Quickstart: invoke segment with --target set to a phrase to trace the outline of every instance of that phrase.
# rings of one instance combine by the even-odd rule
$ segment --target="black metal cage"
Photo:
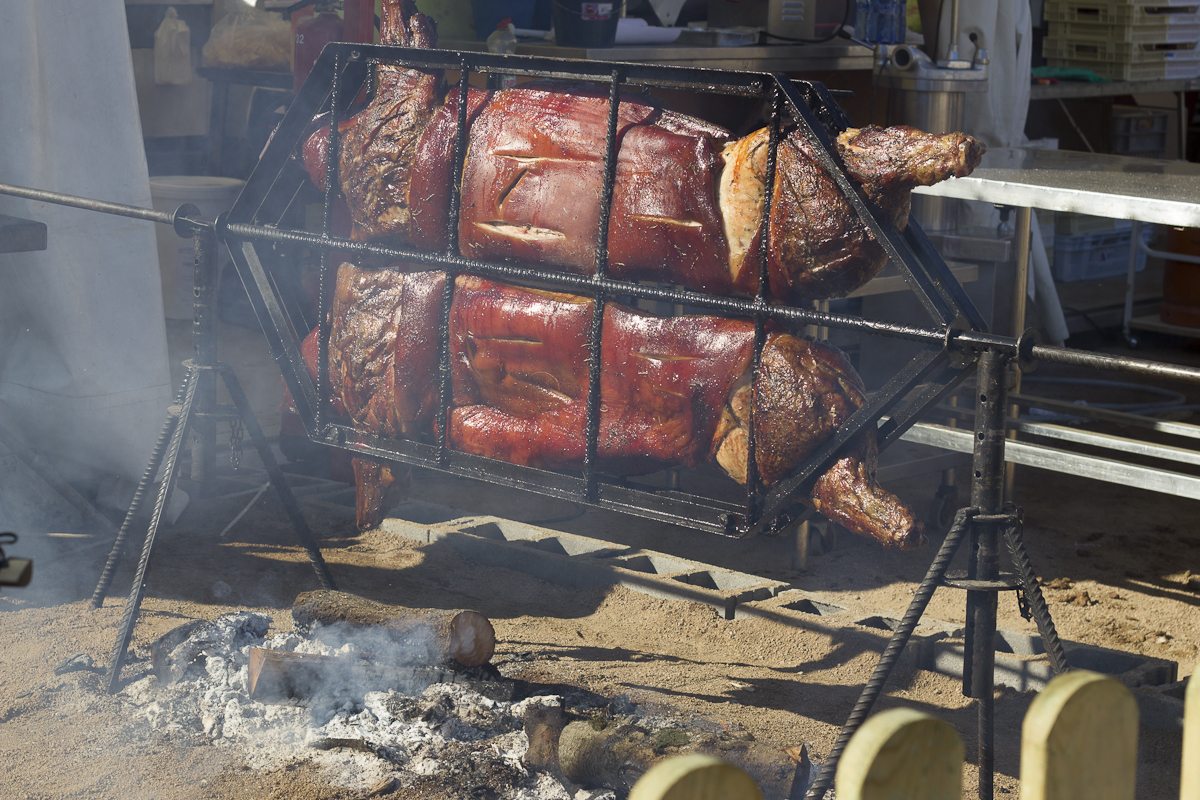
[[[878,432],[880,447],[887,447],[964,375],[968,359],[952,359],[952,339],[984,328],[980,315],[916,223],[901,233],[849,178],[837,155],[833,140],[849,124],[829,91],[819,84],[775,75],[344,44],[328,46],[274,136],[229,215],[219,223],[310,438],[364,456],[402,462],[726,535],[743,535],[780,528],[794,517],[809,485],[857,435],[886,418]],[[823,313],[772,299],[766,277],[769,247],[760,247],[758,294],[752,298],[713,294],[646,282],[615,280],[608,276],[608,229],[616,170],[618,110],[624,88],[681,90],[761,101],[770,131],[766,181],[772,187],[781,136],[796,130],[805,140],[864,224],[908,282],[932,322],[928,329]],[[458,96],[465,97],[473,76],[514,75],[606,86],[609,108],[600,214],[591,275],[508,261],[465,259],[458,246],[461,179],[467,141],[467,102],[458,102],[446,250],[434,252],[333,238],[330,226],[338,187],[339,123],[365,85],[369,89],[375,65],[457,73]],[[709,313],[754,320],[753,378],[757,377],[767,322],[806,323],[902,337],[928,345],[885,384],[808,462],[768,490],[756,475],[754,421],[749,420],[749,473],[742,503],[632,483],[629,479],[601,473],[596,464],[604,306],[613,297],[684,305]],[[583,469],[581,474],[524,467],[450,449],[445,438],[451,401],[449,317],[456,275],[478,275],[519,285],[549,287],[594,298]],[[435,442],[386,438],[333,418],[327,375],[333,253],[398,260],[447,273],[439,327],[439,396]],[[320,249],[318,372],[312,382],[300,353],[301,329],[262,264],[272,241],[312,245]],[[289,229],[281,223],[301,197],[306,177],[294,156],[318,114],[330,116],[321,233]],[[765,243],[769,234],[771,192],[766,193],[759,235]]]

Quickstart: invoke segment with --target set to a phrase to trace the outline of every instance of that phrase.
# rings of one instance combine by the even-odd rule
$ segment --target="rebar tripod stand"
[[[99,607],[107,594],[130,531],[157,476],[161,473],[139,560],[124,611],[108,677],[108,691],[116,691],[145,591],[146,573],[163,512],[175,487],[182,444],[189,429],[196,433],[192,451],[192,479],[203,486],[213,477],[217,423],[222,421],[240,422],[256,450],[300,543],[304,548],[321,587],[334,589],[334,583],[314,537],[262,431],[238,379],[229,367],[217,360],[215,303],[216,295],[216,238],[211,226],[192,225],[188,220],[199,218],[198,208],[184,205],[174,213],[174,229],[179,236],[192,238],[194,247],[193,358],[184,362],[185,377],[163,423],[146,468],[138,483],[90,601],[93,607]],[[233,407],[217,406],[218,377],[228,391]]]
[[[899,657],[921,619],[935,590],[942,585],[967,591],[963,680],[963,694],[978,701],[978,795],[981,800],[992,800],[994,787],[994,664],[998,592],[1016,590],[1021,598],[1022,613],[1034,618],[1054,674],[1068,670],[1065,653],[1024,544],[1021,509],[1004,501],[1007,378],[1011,359],[990,349],[979,354],[977,364],[975,429],[970,506],[959,510],[928,570],[872,672],[823,766],[805,795],[806,800],[821,800],[831,787],[839,759],[852,736],[870,714]],[[971,542],[966,578],[950,577],[947,571],[965,537]],[[999,539],[1003,538],[1015,573],[1002,576],[999,566]],[[804,788],[793,786],[793,798]]]

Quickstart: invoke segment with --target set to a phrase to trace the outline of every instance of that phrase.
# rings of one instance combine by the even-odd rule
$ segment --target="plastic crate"
[[[1194,61],[1200,68],[1200,42],[1196,41],[1170,43],[1166,42],[1150,43],[1076,41],[1053,36],[1047,36],[1043,43],[1043,55],[1049,57],[1078,61],[1113,62],[1125,64],[1153,64],[1171,61]]]
[[[1110,138],[1110,149],[1114,154],[1149,156],[1162,156],[1166,151],[1168,131],[1169,112],[1164,109],[1114,106],[1112,110]]]
[[[1119,26],[1169,26],[1179,24],[1194,24],[1196,17],[1200,12],[1200,2],[1192,0],[1047,0],[1044,9],[1044,19],[1049,22],[1100,23]]]
[[[1126,227],[1105,231],[1068,235],[1056,235],[1054,239],[1054,257],[1051,270],[1055,281],[1070,282],[1101,279],[1127,274],[1131,241],[1131,226],[1126,222]],[[1139,249],[1136,255],[1135,270],[1141,272],[1145,267],[1146,253]],[[1151,233],[1151,226],[1142,226],[1143,240],[1148,241]]]
[[[1086,68],[1107,79],[1128,81],[1141,80],[1164,80],[1200,78],[1200,60],[1165,61],[1158,63],[1135,64],[1047,57],[1047,65],[1053,67]]]
[[[1049,23],[1049,35],[1057,39],[1085,42],[1107,43],[1111,42],[1148,44],[1157,43],[1183,43],[1200,41],[1200,13],[1187,15],[1184,21],[1168,24],[1127,25],[1107,23],[1075,22],[1062,21]]]
[[[1081,234],[1102,233],[1108,233],[1116,231],[1129,231],[1132,226],[1131,222],[1124,220],[1115,220],[1110,218],[1079,214],[1059,212],[1055,217],[1055,235],[1074,236]]]

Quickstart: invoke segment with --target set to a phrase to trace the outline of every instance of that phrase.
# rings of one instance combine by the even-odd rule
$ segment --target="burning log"
[[[441,663],[452,660],[464,666],[473,667],[487,663],[495,651],[495,631],[490,621],[482,614],[469,610],[416,609],[381,603],[347,593],[329,590],[317,590],[300,594],[294,603],[292,614],[297,625],[305,629],[316,623],[327,625],[342,623],[352,628],[378,631],[397,645],[405,660],[427,663]]]

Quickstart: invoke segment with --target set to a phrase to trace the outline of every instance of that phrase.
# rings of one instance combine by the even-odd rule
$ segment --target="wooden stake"
[[[1184,727],[1182,751],[1182,769],[1180,795],[1180,800],[1200,800],[1200,679],[1196,678],[1200,670],[1199,663],[1188,682],[1185,698]]]
[[[836,795],[839,800],[960,800],[962,795],[961,778],[964,747],[952,725],[931,716],[909,709],[891,709],[869,718],[851,739],[838,765],[836,776]]]
[[[1077,670],[1056,677],[1032,703],[1023,723],[1021,758],[1021,800],[1134,800],[1138,714],[1134,698],[1127,688],[1112,678],[1083,670]]]
[[[656,764],[639,779],[629,794],[629,800],[762,800],[763,795],[751,777],[741,769],[712,756],[700,754],[689,754],[669,758]]]

